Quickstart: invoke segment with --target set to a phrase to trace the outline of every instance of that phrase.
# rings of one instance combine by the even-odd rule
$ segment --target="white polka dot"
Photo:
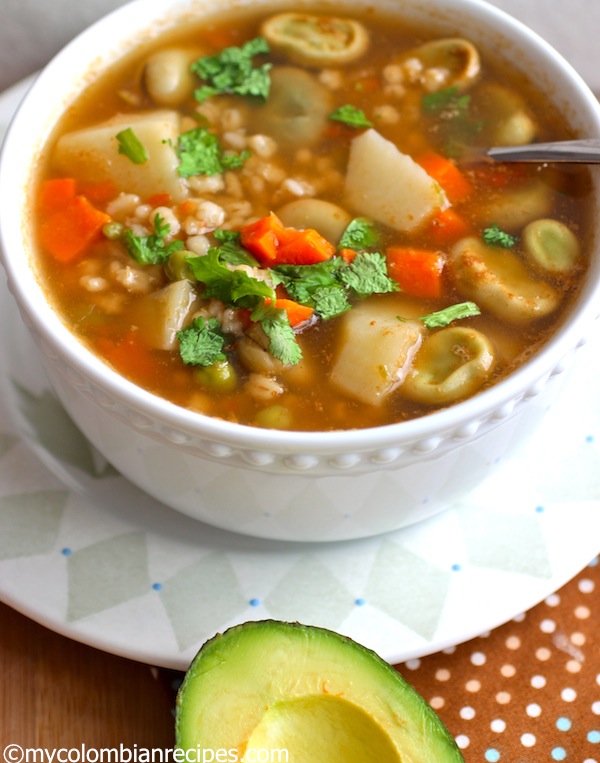
[[[585,619],[589,618],[591,613],[589,608],[585,606],[579,606],[575,609],[574,613],[577,619]]]
[[[570,639],[573,644],[577,646],[583,646],[586,642],[586,638],[585,634],[579,632],[575,632],[571,635]]]
[[[488,630],[481,633],[478,638],[482,639],[486,639],[491,635],[491,631]]]
[[[577,660],[569,660],[566,664],[566,670],[570,673],[576,673],[580,672],[582,667],[581,663]]]
[[[592,705],[591,707],[592,711],[595,715],[600,715],[600,701],[595,701]]]
[[[553,633],[556,629],[556,624],[553,620],[549,619],[544,619],[540,624],[540,629],[543,633],[547,633],[549,634]]]
[[[547,661],[551,656],[551,651],[545,647],[541,647],[536,650],[535,654],[537,659],[541,661]]]
[[[539,717],[542,711],[541,707],[536,703],[530,703],[526,708],[526,712],[529,717]]]
[[[450,679],[451,675],[450,671],[442,668],[443,669],[438,669],[435,674],[436,681],[437,680],[443,682],[447,681]]]
[[[599,763],[599,761],[597,759],[587,758],[582,762],[585,763]]]
[[[579,590],[583,593],[590,593],[594,590],[595,586],[594,580],[587,579],[583,579],[579,581],[578,586]]]
[[[435,696],[430,699],[429,703],[433,709],[438,710],[442,708],[445,704],[445,702],[444,698],[439,696]]]
[[[521,736],[521,742],[523,746],[528,747],[533,747],[536,743],[536,737],[530,733],[526,733]]]
[[[486,662],[486,655],[481,652],[474,652],[471,656],[470,660],[473,665],[478,666],[484,665]]]
[[[561,698],[566,702],[572,702],[576,699],[577,695],[576,691],[571,688],[566,688],[561,691]]]
[[[532,677],[531,682],[531,686],[534,688],[543,688],[546,684],[546,678],[540,675],[536,675]]]
[[[553,607],[557,606],[560,602],[560,596],[557,594],[551,594],[550,596],[546,598],[545,602],[547,606]]]
[[[411,659],[404,663],[405,667],[410,670],[416,670],[421,666],[421,662],[420,659]]]
[[[448,655],[452,654],[456,651],[456,647],[454,645],[443,650],[443,653]]]
[[[515,650],[521,646],[521,642],[518,636],[509,636],[506,640],[505,644],[508,649]]]
[[[466,720],[470,720],[474,718],[476,714],[476,712],[474,708],[470,706],[466,706],[461,708],[460,713],[460,717]]]
[[[512,677],[517,673],[516,669],[513,665],[509,664],[504,664],[500,669],[501,675],[508,678]]]
[[[470,743],[470,740],[468,736],[464,735],[460,735],[455,738],[455,740],[457,745],[460,749],[464,749],[468,747]]]
[[[491,730],[497,733],[503,732],[506,728],[506,724],[504,720],[500,719],[494,719],[490,725]]]
[[[506,704],[510,703],[511,699],[511,694],[508,692],[503,691],[497,693],[495,698],[498,703],[501,704]]]
[[[524,621],[526,617],[526,612],[525,614],[524,612],[517,615],[513,618],[513,621],[518,623]]]
[[[465,685],[466,690],[472,693],[475,693],[479,691],[481,687],[481,682],[475,679],[470,679]]]
[[[600,673],[596,675],[596,682],[599,686],[600,685]]]

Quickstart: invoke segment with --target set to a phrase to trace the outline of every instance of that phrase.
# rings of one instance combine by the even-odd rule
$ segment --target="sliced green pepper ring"
[[[369,36],[365,26],[354,20],[290,12],[274,15],[264,22],[260,32],[272,48],[287,55],[292,62],[303,65],[319,67],[337,66],[346,64],[357,59],[365,53],[369,44]]]

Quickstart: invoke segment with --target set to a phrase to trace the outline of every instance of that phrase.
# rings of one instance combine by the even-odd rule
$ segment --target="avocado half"
[[[200,650],[188,670],[178,694],[176,712],[176,747],[194,752],[194,760],[276,761],[290,763],[465,763],[453,738],[431,707],[392,667],[374,652],[339,634],[319,627],[264,619],[235,626],[209,640]]]

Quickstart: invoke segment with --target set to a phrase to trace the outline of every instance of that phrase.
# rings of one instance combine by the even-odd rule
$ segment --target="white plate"
[[[491,629],[530,608],[568,581],[598,553],[600,533],[600,399],[596,391],[600,370],[600,336],[582,351],[559,400],[519,460],[506,462],[492,479],[441,515],[404,530],[368,540],[321,545],[262,541],[213,529],[170,510],[149,498],[109,467],[73,425],[49,389],[32,341],[21,323],[3,282],[0,292],[0,599],[55,631],[109,652],[164,667],[185,669],[201,644],[219,630],[249,619],[274,618],[321,625],[349,635],[395,663],[443,649]],[[0,128],[8,121],[28,83],[24,83],[0,97]]]

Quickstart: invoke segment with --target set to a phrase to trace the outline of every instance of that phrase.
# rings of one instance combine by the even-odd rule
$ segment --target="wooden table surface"
[[[459,646],[397,666],[404,675],[438,712],[461,747],[466,763],[600,763],[600,565],[596,558],[573,580],[528,612],[492,631]],[[66,749],[119,747],[168,749],[173,745],[173,680],[182,676],[94,650],[53,633],[0,603],[0,751],[4,751],[4,763],[21,763],[10,744],[28,748]]]

